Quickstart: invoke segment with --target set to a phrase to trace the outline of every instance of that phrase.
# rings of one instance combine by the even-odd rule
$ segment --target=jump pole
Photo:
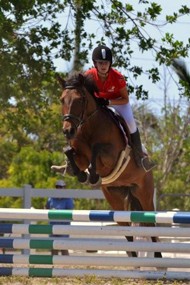
[[[30,220],[58,220],[81,221],[90,221],[113,222],[123,222],[146,223],[156,223],[171,224],[175,223],[190,224],[190,212],[173,212],[168,211],[164,212],[159,212],[125,211],[99,211],[93,210],[95,211],[89,210],[91,211],[83,210],[49,210],[27,209],[14,209],[0,208],[0,218],[3,219]]]

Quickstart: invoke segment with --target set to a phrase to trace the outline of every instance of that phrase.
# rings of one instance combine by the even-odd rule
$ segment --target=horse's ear
[[[63,89],[65,88],[66,84],[65,80],[57,73],[56,72],[55,76],[60,85]]]
[[[80,74],[79,72],[78,77],[80,84],[82,84],[83,85],[85,81],[84,75],[81,73]]]

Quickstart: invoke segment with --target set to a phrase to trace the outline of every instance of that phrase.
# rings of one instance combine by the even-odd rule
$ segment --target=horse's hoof
[[[86,184],[88,181],[88,174],[85,172],[80,172],[80,174],[76,177],[78,177],[78,181],[81,183]]]
[[[154,255],[155,258],[162,258],[162,256],[161,252],[155,252]]]
[[[97,175],[93,177],[90,176],[89,178],[89,182],[91,186],[96,187],[100,186],[101,184],[101,177],[98,175]]]

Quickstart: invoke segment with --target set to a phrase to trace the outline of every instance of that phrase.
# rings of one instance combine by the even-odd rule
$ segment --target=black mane
[[[85,78],[84,83],[84,85],[90,94],[94,95],[94,94],[99,92],[98,88],[92,76],[90,75],[84,75],[84,80]]]
[[[95,93],[99,93],[98,88],[96,84],[91,75],[87,75],[80,73],[73,73],[67,78],[66,83],[66,87],[70,86],[79,87],[77,88],[84,87],[85,87],[90,94],[94,97],[95,97]]]

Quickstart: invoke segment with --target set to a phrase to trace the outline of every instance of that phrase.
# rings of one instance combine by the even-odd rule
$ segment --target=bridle
[[[72,123],[74,125],[75,129],[77,129],[84,124],[85,121],[91,117],[96,113],[98,109],[97,109],[91,114],[86,118],[84,118],[85,112],[87,105],[88,102],[86,98],[85,93],[83,88],[80,88],[77,89],[76,86],[72,85],[68,85],[63,89],[70,89],[68,90],[76,89],[81,95],[82,101],[82,111],[80,115],[81,116],[76,116],[72,114],[70,114],[62,115],[62,121],[68,121]],[[80,89],[80,93],[79,90]]]

